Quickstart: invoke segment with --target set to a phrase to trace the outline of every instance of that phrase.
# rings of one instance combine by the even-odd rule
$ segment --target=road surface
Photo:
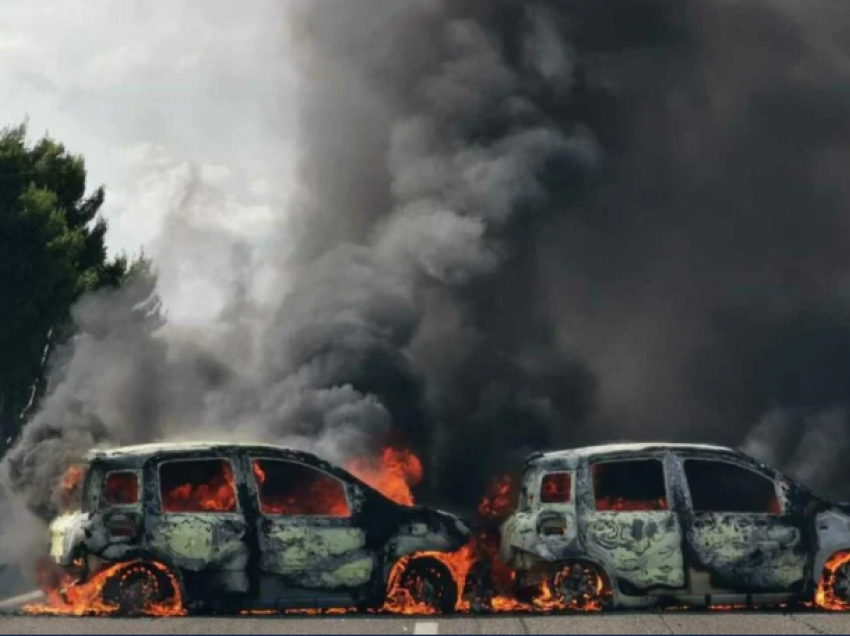
[[[437,619],[428,618],[362,617],[301,618],[295,617],[231,618],[226,617],[143,619],[74,618],[34,617],[0,613],[0,634],[78,634],[82,635],[189,634],[420,634],[698,634],[850,634],[850,614],[795,613],[791,614],[743,612],[728,613],[714,612],[708,613],[666,612],[595,615],[464,617]]]
[[[485,616],[461,616],[448,618],[344,616],[323,618],[303,617],[209,617],[142,619],[94,618],[65,618],[20,615],[22,604],[40,601],[41,595],[35,592],[0,601],[0,634],[78,634],[82,635],[189,634],[409,634],[413,635],[466,634],[664,634],[850,634],[850,614],[834,614],[819,612],[755,612],[679,611],[547,616],[513,615]]]

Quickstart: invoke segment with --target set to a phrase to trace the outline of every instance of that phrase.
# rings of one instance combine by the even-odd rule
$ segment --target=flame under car
[[[850,609],[850,508],[820,498],[801,485],[748,456],[729,448],[684,444],[619,444],[533,454],[526,460],[517,510],[501,527],[499,558],[515,570],[515,592],[520,598],[546,588],[575,603],[602,608],[632,608],[654,606],[767,606],[790,603],[814,603],[825,609],[842,610]]]
[[[110,612],[167,614],[188,611],[224,611],[343,608],[376,609],[384,606],[392,577],[405,579],[415,601],[438,611],[449,611],[456,606],[458,592],[449,573],[436,559],[418,558],[417,553],[451,553],[465,546],[471,535],[458,517],[435,509],[397,504],[342,469],[311,454],[274,446],[221,444],[158,444],[91,452],[86,459],[78,508],[56,519],[51,526],[51,558],[75,582],[61,591],[61,602],[72,606],[82,593],[99,596],[80,601],[81,608],[104,607]]]

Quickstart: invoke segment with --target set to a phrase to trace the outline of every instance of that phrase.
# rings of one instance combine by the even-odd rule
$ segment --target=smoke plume
[[[33,511],[46,518],[55,511],[51,493],[63,466],[91,445],[215,437],[278,442],[313,449],[336,461],[374,452],[385,443],[405,444],[424,456],[429,477],[425,494],[463,505],[473,504],[490,479],[530,450],[608,441],[661,439],[740,445],[839,497],[841,456],[850,448],[846,410],[850,401],[850,311],[846,165],[850,156],[850,57],[842,1],[576,0],[349,0],[342,2],[292,2],[286,9],[285,49],[301,72],[298,188],[290,209],[280,211],[288,254],[272,263],[283,299],[255,298],[250,291],[259,265],[242,259],[219,320],[201,332],[163,328],[147,309],[156,299],[149,284],[84,299],[74,311],[80,334],[56,360],[51,392],[4,462],[8,477]]]

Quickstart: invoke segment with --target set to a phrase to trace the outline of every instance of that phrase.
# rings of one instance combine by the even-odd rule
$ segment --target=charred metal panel
[[[840,552],[850,551],[850,516],[843,511],[833,509],[824,511],[818,514],[815,519],[815,526],[817,534],[817,552],[814,559],[813,576],[813,582],[817,581],[826,561],[833,555]]]
[[[572,511],[565,510],[555,513],[565,521],[566,534],[546,536],[539,533],[540,517],[547,517],[547,510],[541,510],[533,513],[518,513],[507,520],[501,528],[500,557],[505,563],[511,563],[517,559],[525,559],[525,553],[546,561],[553,562],[568,559],[578,554],[577,532],[578,526],[576,516]]]
[[[302,525],[298,526],[285,522],[271,523],[269,532],[262,534],[264,552],[274,552],[264,556],[262,562],[275,569],[301,568],[362,549],[365,545],[365,534],[361,529],[341,527],[321,527]]]
[[[692,526],[688,533],[688,541],[699,559],[699,564],[711,572],[718,585],[749,588],[758,590],[785,589],[804,583],[808,549],[801,541],[801,530],[776,516],[752,514],[707,513],[694,513]]]
[[[677,510],[641,511],[597,511],[589,462],[644,459],[656,459],[663,469],[665,494],[668,504],[676,500],[676,477],[668,454],[662,451],[643,451],[623,456],[620,452],[589,458],[577,472],[578,521],[580,528],[580,540],[587,555],[592,559],[605,565],[613,581],[621,581],[641,590],[660,586],[674,589],[683,587],[685,583],[684,557],[682,547],[684,538]]]
[[[685,584],[684,562],[682,550],[682,532],[675,514],[671,512],[654,512],[589,512],[583,519],[585,544],[588,554],[603,562],[613,565],[617,577],[639,588],[662,586],[677,588]]]
[[[244,544],[245,524],[241,515],[229,513],[203,514],[180,513],[163,515],[153,523],[150,532],[150,543],[152,548],[165,554],[175,563],[190,570],[199,570],[210,565],[218,565],[233,559],[235,555],[243,553],[246,549]]]
[[[365,549],[366,539],[364,531],[358,528],[333,525],[334,519],[324,520],[300,520],[286,517],[263,524],[267,527],[260,534],[260,568],[267,573],[284,575],[287,579],[299,581],[301,587],[356,587],[368,582],[373,573],[376,559],[375,555]]]
[[[432,551],[451,552],[459,549],[467,542],[471,535],[469,529],[456,517],[437,511],[417,507],[409,509],[408,513],[394,529],[395,533],[390,540],[387,546],[387,552],[391,559],[395,559],[421,551]]]
[[[522,479],[520,509],[505,521],[500,529],[500,558],[504,562],[521,568],[539,559],[550,562],[563,560],[575,555],[578,549],[577,541],[578,529],[575,493],[579,487],[575,478],[575,458],[568,455],[549,461],[537,463],[529,467]],[[553,472],[568,472],[572,474],[570,502],[540,503],[541,484],[545,475]],[[561,521],[564,527],[564,533],[547,535],[541,532],[541,522],[548,519]]]
[[[191,443],[152,445],[93,451],[88,457],[97,468],[98,492],[102,475],[113,470],[141,470],[142,495],[140,504],[129,507],[102,507],[96,494],[88,504],[95,514],[55,520],[52,551],[66,559],[73,549],[83,549],[90,563],[107,563],[137,558],[152,558],[172,565],[204,595],[230,591],[262,593],[262,575],[263,571],[278,579],[280,589],[293,593],[293,588],[321,591],[368,590],[368,596],[382,595],[386,585],[385,577],[396,557],[419,551],[452,551],[460,549],[472,535],[456,516],[423,507],[398,505],[345,471],[310,454],[274,446]],[[350,518],[267,517],[259,513],[255,481],[248,459],[253,456],[298,462],[332,475],[345,484],[351,512]],[[231,462],[239,512],[163,513],[160,502],[158,465],[164,461],[224,458]],[[110,536],[105,519],[115,511],[137,514],[139,533],[132,539]]]

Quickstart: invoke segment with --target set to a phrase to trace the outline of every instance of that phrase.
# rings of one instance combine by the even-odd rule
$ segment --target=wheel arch
[[[150,554],[141,554],[124,560],[108,563],[104,569],[109,569],[118,566],[115,572],[110,575],[108,580],[110,581],[119,577],[121,573],[130,568],[140,565],[148,566],[159,571],[164,575],[170,579],[169,582],[172,586],[176,585],[175,595],[185,607],[188,602],[185,582],[181,570],[174,563],[167,559],[163,559]],[[105,582],[104,589],[110,584]]]
[[[846,554],[850,555],[850,542],[822,548],[816,554],[813,562],[811,576],[812,583],[817,586],[821,579],[828,562],[833,558],[841,554]]]
[[[439,558],[439,553],[422,553],[402,556],[392,562],[389,571],[385,578],[385,600],[390,600],[390,594],[397,585],[401,585],[404,576],[414,566],[420,564],[431,564],[444,571],[451,586],[453,596],[450,611],[454,611],[462,599],[463,590],[459,584],[452,567]],[[439,613],[450,613],[444,610]]]

